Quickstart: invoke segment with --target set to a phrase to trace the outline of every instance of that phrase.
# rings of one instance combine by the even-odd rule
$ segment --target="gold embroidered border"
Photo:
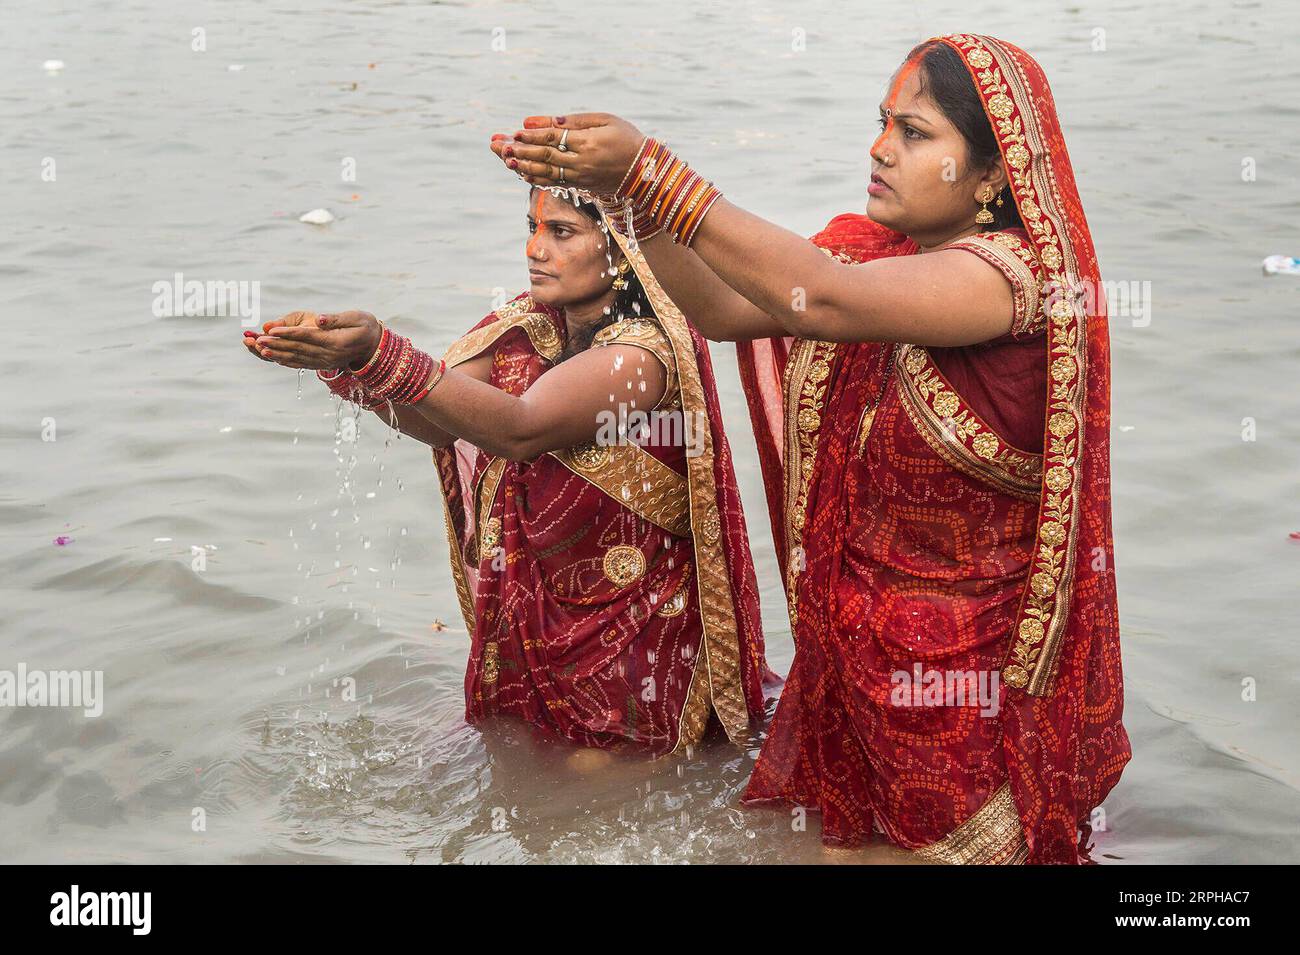
[[[589,443],[571,448],[548,452],[566,467],[599,489],[616,502],[673,535],[687,537],[691,532],[688,479],[635,444],[599,445]]]
[[[553,322],[546,314],[536,310],[536,304],[529,294],[495,310],[498,320],[471,331],[455,342],[445,353],[444,358],[449,368],[476,357],[508,331],[517,327],[523,327],[535,350],[549,361],[555,361],[562,349],[561,340]]]
[[[454,444],[433,449],[433,460],[443,486],[443,506],[450,551],[450,562],[460,608],[467,627],[467,632],[472,636],[475,631],[475,601],[468,584],[459,536],[455,528],[446,489],[446,481],[459,481]]]
[[[1038,501],[1042,477],[1042,456],[1015,448],[1004,440],[964,401],[942,374],[924,347],[907,344],[901,348],[897,359],[902,368],[900,393],[903,406],[914,426],[930,446],[955,468],[1003,492],[1028,501]]]
[[[1036,106],[1021,64],[999,41],[976,36],[956,35],[941,38],[964,57],[994,129],[1009,174],[1013,196],[1043,268],[1044,287],[1064,294],[1051,305],[1047,333],[1049,370],[1048,423],[1044,453],[1044,473],[1035,552],[1002,678],[1011,686],[1037,696],[1051,691],[1056,656],[1068,616],[1074,578],[1078,501],[1076,492],[1081,476],[1087,347],[1086,328],[1082,315],[1078,262],[1066,234],[1062,204],[1041,138]]]
[[[651,410],[679,407],[677,373],[671,345],[666,334],[658,324],[646,318],[636,318],[617,322],[599,331],[592,340],[593,347],[607,345],[615,342],[637,346],[651,352],[665,368],[667,377],[663,395]]]
[[[787,541],[786,591],[792,630],[797,622],[797,578],[804,564],[801,552],[802,531],[806,522],[806,510],[810,479],[813,474],[829,376],[838,343],[799,339],[794,343],[787,363],[783,387],[785,414],[784,436],[786,445],[785,498]]]
[[[1012,795],[1009,782],[1005,782],[976,813],[941,840],[913,851],[916,856],[927,861],[940,864],[1023,864],[1028,856],[1028,849],[1021,822]]]
[[[1034,267],[1037,263],[1032,249],[1014,235],[999,232],[977,234],[960,239],[943,248],[968,250],[1000,270],[1008,280],[1013,294],[1013,319],[1012,334],[1019,337],[1037,330],[1045,323],[1041,306],[1041,284],[1035,274]]]
[[[689,601],[689,595],[688,591],[692,574],[690,566],[688,564],[681,581],[672,595],[658,607],[655,613],[659,616],[666,618],[674,618],[684,613]]]
[[[701,429],[701,454],[687,457],[690,522],[694,548],[696,586],[704,635],[680,724],[676,753],[699,741],[707,725],[709,704],[716,713],[729,739],[736,744],[746,743],[749,717],[743,689],[738,631],[726,553],[722,545],[714,471],[715,450],[711,427]],[[627,241],[605,223],[640,279],[660,325],[672,346],[684,414],[707,413],[704,388],[696,362],[692,335],[683,315],[659,284],[640,250],[630,250]]]
[[[450,368],[477,356],[512,328],[523,326],[533,345],[548,361],[558,357],[561,347],[559,335],[549,317],[535,310],[537,305],[528,294],[496,310],[497,321],[466,334],[448,349],[444,357]],[[451,566],[459,604],[469,632],[473,633],[475,628],[474,595],[470,589],[465,568],[466,562],[478,563],[484,511],[478,509],[477,488],[469,502],[476,516],[474,531],[466,550],[472,549],[472,554],[464,553],[457,535],[447,496],[447,481],[460,483],[454,443],[444,448],[433,450],[433,461],[443,483],[444,518],[447,524]]]
[[[479,479],[476,493],[477,507],[477,517],[475,527],[475,561],[481,561],[484,556],[484,544],[491,550],[500,544],[498,528],[495,540],[489,540],[486,531],[491,520],[490,514],[504,473],[509,462],[504,457],[493,457],[487,465]]]

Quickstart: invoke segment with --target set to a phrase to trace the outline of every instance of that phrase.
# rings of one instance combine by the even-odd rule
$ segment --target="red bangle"
[[[353,374],[370,399],[407,405],[422,396],[421,389],[429,380],[433,361],[428,354],[417,348],[406,337],[390,332],[382,340],[381,348],[363,370]]]
[[[424,399],[439,382],[445,373],[446,369],[446,364],[445,360],[440,360],[438,369],[436,370],[423,388],[409,403],[414,404],[424,400]]]
[[[389,334],[387,327],[380,321],[381,331],[381,336],[373,354],[359,369],[347,369],[358,375],[363,374],[371,370],[373,365],[383,352],[387,338]]]
[[[662,229],[667,232],[673,241],[689,247],[704,217],[721,194],[712,183],[705,180],[659,141],[647,136],[616,194],[631,204],[641,222],[634,222],[634,231],[641,237],[642,225],[647,227],[646,237]]]

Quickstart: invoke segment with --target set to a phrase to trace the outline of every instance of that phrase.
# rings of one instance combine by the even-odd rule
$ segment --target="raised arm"
[[[532,460],[543,453],[592,441],[602,429],[602,420],[618,421],[635,410],[649,411],[661,400],[666,387],[666,370],[643,348],[614,343],[590,348],[552,368],[519,397],[451,369],[414,409],[435,425],[466,440],[491,454],[518,461]]]
[[[777,320],[759,308],[721,279],[692,251],[660,234],[640,242],[640,247],[657,280],[686,316],[706,338],[716,341],[737,341],[780,336],[788,334]],[[498,133],[491,141],[490,149],[504,160],[508,160],[514,144]]]
[[[605,420],[617,422],[635,410],[650,411],[663,396],[668,379],[664,367],[645,349],[616,342],[587,349],[550,370],[518,397],[487,383],[490,356],[482,356],[448,371],[419,403],[402,407],[402,430],[437,448],[459,437],[492,454],[514,460],[530,460],[543,453],[591,441],[600,433]],[[374,316],[361,312],[350,312],[320,317],[317,323],[272,327],[249,348],[260,356],[289,367],[318,369],[357,366],[374,353],[380,329]]]
[[[788,335],[780,322],[737,291],[720,277],[692,250],[673,242],[661,232],[641,243],[640,247],[657,280],[690,321],[695,325],[706,338],[716,341],[739,341]]]
[[[953,347],[988,340],[1011,329],[1013,294],[1000,273],[978,259],[949,250],[851,265],[834,261],[802,237],[721,199],[712,206],[694,235],[691,251],[714,275],[762,313],[776,319],[785,334],[825,340],[856,341],[899,341]],[[541,185],[576,185],[600,194],[613,195],[636,159],[644,136],[630,124],[608,114],[584,114],[562,118],[530,117],[514,141],[500,145],[499,151],[506,163],[529,182]],[[671,240],[659,238],[646,243],[647,249]],[[566,152],[556,149],[567,129]]]
[[[838,263],[801,237],[744,210],[722,198],[712,208],[695,235],[692,249],[719,277],[749,301],[775,318],[789,335],[828,341],[884,341],[936,346],[961,346],[989,340],[1010,331],[1013,313],[1012,291],[1001,273],[978,258],[955,250],[940,250],[927,254],[885,258],[859,264]]]
[[[405,434],[434,448],[446,447],[457,439],[457,435],[440,427],[414,407],[399,405],[394,407],[398,430]],[[456,368],[457,373],[485,383],[489,381],[492,354],[488,353],[465,362]],[[390,410],[386,407],[372,409],[374,414],[385,424],[391,426]]]

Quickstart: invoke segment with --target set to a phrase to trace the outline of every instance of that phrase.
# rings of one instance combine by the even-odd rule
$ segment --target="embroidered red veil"
[[[993,815],[979,819],[985,832],[964,832],[935,856],[945,861],[1008,861],[1074,863],[1084,859],[1093,811],[1106,797],[1131,754],[1121,721],[1122,690],[1111,520],[1109,452],[1110,365],[1107,320],[1098,264],[1047,79],[1035,59],[1011,44],[984,35],[942,36],[966,64],[997,137],[1018,211],[1041,270],[1048,370],[1039,492],[1029,497],[1022,575],[1014,584],[1002,629],[1000,750],[1006,773],[1005,809],[1019,846],[978,855],[968,849],[973,840],[994,849]],[[879,791],[852,776],[875,773],[875,764],[834,751],[829,724],[841,735],[849,719],[828,711],[809,718],[814,683],[835,682],[840,707],[857,705],[845,628],[842,551],[855,515],[846,513],[844,487],[857,419],[880,379],[873,374],[882,345],[862,342],[829,350],[819,402],[802,408],[789,394],[794,338],[739,343],[737,356],[756,436],[776,547],[790,604],[797,659],[744,801],[787,801],[823,811],[823,837],[836,842],[861,842],[884,814]],[[915,244],[859,215],[839,215],[812,241],[840,257],[860,261],[916,252]],[[792,461],[791,429],[820,430],[815,456]],[[793,500],[801,468],[808,470],[805,499]],[[828,816],[835,817],[836,834],[827,835]],[[887,723],[879,732],[887,736],[900,730]]]

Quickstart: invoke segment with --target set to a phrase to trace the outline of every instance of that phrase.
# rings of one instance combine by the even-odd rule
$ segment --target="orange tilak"
[[[907,61],[901,66],[889,93],[885,106],[886,110],[886,124],[880,135],[871,147],[870,153],[875,154],[893,129],[894,122],[892,114],[896,105],[899,92],[903,85],[920,64],[920,57],[918,56]]]
[[[536,229],[530,237],[526,247],[526,254],[531,257],[535,257],[536,244],[543,233],[545,224],[542,214],[542,199],[545,192],[537,188],[530,199],[530,213],[536,225]]]

